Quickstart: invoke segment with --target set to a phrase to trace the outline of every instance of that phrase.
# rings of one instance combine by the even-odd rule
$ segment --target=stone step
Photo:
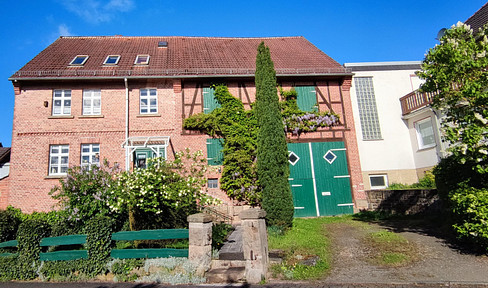
[[[243,250],[242,245],[242,230],[241,226],[236,226],[235,230],[231,233],[219,252],[219,260],[244,260]]]
[[[217,269],[235,267],[245,267],[246,263],[246,261],[244,260],[212,260],[211,267],[211,269]]]
[[[245,274],[245,267],[231,267],[227,268],[212,269],[205,274],[207,283],[215,284],[218,283],[235,283],[244,282]]]

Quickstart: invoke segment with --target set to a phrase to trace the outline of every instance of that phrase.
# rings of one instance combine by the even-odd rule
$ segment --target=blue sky
[[[0,96],[2,100],[0,107],[0,141],[6,147],[11,145],[14,96],[12,85],[7,79],[51,43],[60,36],[120,35],[129,36],[211,36],[236,37],[303,36],[341,64],[351,62],[407,61],[422,60],[427,50],[435,45],[437,32],[444,27],[449,27],[459,21],[464,21],[481,7],[487,1],[477,0],[424,0],[396,1],[392,0],[348,1],[291,1],[287,0],[273,1],[256,0],[236,1],[114,0],[18,0],[14,1],[2,1],[0,24],[1,51],[0,56]]]

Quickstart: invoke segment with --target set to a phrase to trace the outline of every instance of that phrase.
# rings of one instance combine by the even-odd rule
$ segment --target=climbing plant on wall
[[[233,199],[245,202],[253,206],[259,204],[261,200],[261,196],[255,170],[257,129],[257,123],[252,110],[246,111],[241,101],[236,98],[229,92],[227,87],[223,85],[214,86],[215,91],[214,93],[215,97],[220,104],[221,108],[216,109],[209,114],[197,114],[186,119],[184,123],[184,128],[191,130],[198,130],[207,134],[213,137],[219,137],[224,139],[223,151],[224,153],[223,168],[221,180],[221,189],[226,191],[227,195]]]
[[[256,109],[245,110],[242,102],[231,94],[225,85],[214,85],[214,97],[221,106],[210,113],[199,113],[186,118],[183,125],[185,129],[199,131],[213,137],[223,139],[223,151],[224,155],[222,176],[220,180],[220,188],[225,191],[230,198],[255,206],[261,204],[262,196],[256,169],[258,129],[257,119],[255,113]],[[297,93],[294,89],[284,90],[280,88],[281,101],[279,106],[283,123],[283,130],[294,135],[315,131],[320,127],[329,127],[339,123],[339,117],[330,111],[316,112],[306,112],[299,109],[297,103]]]

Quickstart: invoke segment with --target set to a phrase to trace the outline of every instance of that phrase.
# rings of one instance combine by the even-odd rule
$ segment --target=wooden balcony
[[[402,111],[402,115],[406,115],[416,110],[424,107],[431,103],[433,98],[436,93],[428,92],[430,93],[424,93],[420,92],[417,90],[414,91],[400,98],[401,105]]]

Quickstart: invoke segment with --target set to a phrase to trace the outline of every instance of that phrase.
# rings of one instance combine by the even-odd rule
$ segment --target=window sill
[[[51,115],[53,116],[49,116],[48,119],[72,119],[75,117],[71,115]]]
[[[45,176],[44,179],[60,179],[65,178],[68,176],[66,175],[47,175],[49,176]]]
[[[79,116],[77,117],[79,118],[104,118],[104,115],[81,115]]]
[[[425,151],[436,147],[436,145],[432,145],[430,146],[418,147],[420,148],[416,151],[418,152]]]
[[[161,117],[161,114],[139,114],[135,116],[137,117],[135,118],[139,118],[152,117]]]

